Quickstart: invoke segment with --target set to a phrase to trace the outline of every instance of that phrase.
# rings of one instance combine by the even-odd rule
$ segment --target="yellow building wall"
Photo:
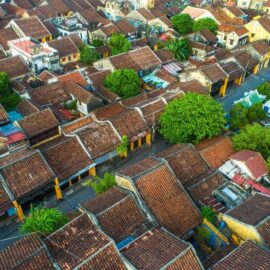
[[[117,185],[121,187],[134,192],[134,189],[132,183],[127,179],[118,175],[116,175],[116,181]]]
[[[245,224],[231,217],[224,215],[222,215],[221,219],[226,222],[226,223],[228,227],[234,235],[235,236],[232,236],[233,239],[237,239],[239,237],[238,236],[243,240],[252,240],[257,242],[258,243],[263,243],[263,239],[262,238],[258,232],[255,227],[251,226],[252,225]]]
[[[80,60],[80,53],[75,53],[77,54],[73,54],[65,57],[60,58],[60,64],[63,65],[64,65],[75,62]],[[71,59],[68,58],[70,57]]]
[[[270,35],[269,32],[268,32],[262,27],[258,21],[254,20],[245,25],[245,27],[248,31],[248,41],[251,42],[255,42],[255,41],[268,39]],[[253,37],[252,34],[255,34]]]

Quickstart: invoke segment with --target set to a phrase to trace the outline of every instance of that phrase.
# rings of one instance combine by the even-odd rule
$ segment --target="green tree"
[[[116,55],[122,53],[127,52],[131,46],[131,45],[127,38],[125,38],[122,34],[118,34],[114,33],[110,39],[108,44],[111,50],[112,54],[112,55]]]
[[[218,29],[218,25],[213,19],[209,18],[203,18],[198,20],[194,23],[193,30],[193,31],[197,32],[198,31],[206,29],[209,29],[212,33],[216,34]]]
[[[104,41],[101,39],[95,39],[92,41],[92,45],[95,47],[100,47],[104,45]]]
[[[261,102],[255,104],[248,109],[247,117],[250,123],[264,119],[266,115],[265,111],[263,110],[263,106]]]
[[[122,140],[121,144],[117,147],[117,151],[118,155],[125,157],[126,157],[128,149],[128,143],[129,145],[128,138],[125,134],[122,138]]]
[[[263,83],[257,87],[258,92],[263,95],[265,95],[267,100],[270,99],[270,82],[265,82]]]
[[[189,14],[179,14],[172,17],[172,21],[174,29],[180,33],[182,35],[186,34],[191,32],[193,28],[194,22],[192,18]]]
[[[241,103],[237,103],[235,104],[234,104],[230,112],[230,126],[232,130],[236,130],[243,127],[249,123],[247,116],[248,112],[248,108],[244,107]]]
[[[213,224],[216,223],[217,219],[217,217],[215,211],[213,211],[210,207],[204,206],[202,206],[201,209],[201,213],[202,217],[206,219]]]
[[[40,207],[34,208],[32,207],[29,215],[21,225],[20,228],[21,232],[26,233],[40,232],[41,233],[47,235],[55,231],[64,225],[68,222],[68,218],[62,214],[62,212],[56,209],[52,208],[38,208]]]
[[[140,93],[140,79],[137,73],[132,69],[118,69],[120,70],[116,70],[112,73],[107,76],[104,81],[104,86],[106,86],[110,91],[115,93],[121,97],[125,99],[126,98],[132,97]]]
[[[209,96],[196,94],[197,93],[188,93],[182,98],[174,100],[167,105],[164,112],[161,114],[160,121],[160,131],[166,139],[173,143],[186,143],[191,142],[196,143],[205,138],[209,138],[216,135],[219,135],[225,127],[224,126],[226,122],[224,111],[219,103]]]
[[[196,228],[195,233],[195,239],[201,244],[205,244],[207,245],[210,239],[210,233],[204,226],[200,226]]]
[[[21,99],[19,95],[14,92],[11,88],[11,86],[9,78],[6,72],[0,72],[0,102],[4,107],[7,111],[9,111],[14,110]]]
[[[103,177],[104,178],[98,177],[94,177],[94,181],[91,184],[91,186],[94,190],[96,194],[98,194],[102,193],[106,191],[112,187],[116,185],[115,175],[108,172],[106,172]]]
[[[88,45],[85,45],[81,47],[80,52],[80,57],[82,62],[90,65],[94,62],[100,59],[101,57],[97,51],[93,48]]]
[[[240,133],[236,135],[232,138],[233,144],[236,150],[251,150],[256,151],[261,153],[264,158],[266,158],[270,157],[270,128],[265,128],[260,125],[257,123],[254,124],[245,126],[243,129],[241,129]]]
[[[189,39],[183,38],[179,39],[175,39],[169,42],[168,42],[167,46],[176,59],[180,61],[187,60],[191,54],[191,47],[188,40]]]

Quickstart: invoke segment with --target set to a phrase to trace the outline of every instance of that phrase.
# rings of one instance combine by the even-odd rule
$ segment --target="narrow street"
[[[215,98],[218,102],[222,104],[224,109],[226,113],[229,113],[234,102],[234,101],[238,100],[242,97],[243,97],[244,93],[249,91],[251,90],[255,90],[257,86],[264,82],[265,81],[270,81],[270,67],[266,68],[268,69],[262,69],[258,75],[251,75],[245,79],[244,83],[241,84],[243,85],[238,86],[234,85],[228,87],[227,92],[225,97],[217,97]]]

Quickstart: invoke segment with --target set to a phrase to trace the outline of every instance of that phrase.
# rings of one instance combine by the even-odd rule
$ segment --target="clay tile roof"
[[[14,30],[10,27],[3,29],[0,30],[0,42],[2,46],[5,49],[3,50],[7,50],[9,49],[8,42],[9,41],[13,40],[18,39],[18,37]]]
[[[87,81],[85,80],[83,75],[78,71],[72,71],[74,72],[67,73],[63,75],[59,76],[58,75],[58,80],[64,84],[69,82],[72,81],[83,87],[84,87],[88,85]]]
[[[122,270],[126,269],[114,244],[107,236],[94,226],[86,214],[82,214],[46,238],[46,242],[49,247],[51,254],[55,258],[62,269],[73,269],[77,267],[81,269],[115,269]]]
[[[48,20],[44,21],[43,22],[44,26],[46,27],[51,34],[53,38],[55,38],[59,36],[59,33],[57,29],[53,23],[52,21]],[[48,18],[54,17],[56,16],[53,16],[52,14],[50,15],[45,16]],[[46,7],[44,6],[40,6],[40,8],[42,7]],[[44,11],[42,10],[43,15],[45,13],[43,13]]]
[[[265,8],[266,7],[270,7],[270,1],[268,1],[264,3]]]
[[[226,7],[226,8],[237,17],[241,17],[245,15],[245,14],[242,10],[235,6],[230,6]]]
[[[114,102],[104,107],[97,109],[93,112],[95,116],[98,120],[106,120],[118,115],[123,112],[125,111],[125,107],[119,102]]]
[[[254,177],[256,179],[261,177],[267,175],[269,171],[266,164],[265,160],[263,158],[260,153],[254,151],[246,150],[242,150],[230,156],[230,159],[237,160],[245,163],[245,164],[251,173]]]
[[[50,109],[45,109],[45,110],[35,113],[20,120],[18,122],[20,126],[29,138],[30,138],[57,127],[58,125],[59,127],[59,123],[58,121]]]
[[[205,198],[212,195],[212,192],[218,188],[220,186],[226,182],[226,181],[222,175],[222,174],[217,171],[210,169],[208,171],[194,178],[192,182],[188,183],[186,186],[193,198],[197,201],[201,201]]]
[[[67,6],[63,0],[46,0],[46,2],[50,5],[52,5],[54,9],[59,13],[57,14],[62,13],[66,13],[70,11],[69,7]]]
[[[196,148],[200,153],[203,158],[207,163],[210,167],[217,168],[224,164],[227,160],[235,151],[233,147],[232,142],[230,138],[226,136],[218,136],[220,137],[215,137],[211,139],[208,139],[204,140],[197,145],[196,144]]]
[[[190,246],[184,243],[173,236],[159,229],[154,229],[149,231],[136,240],[132,243],[122,249],[121,251],[128,261],[137,269],[152,270],[163,269],[179,269],[186,270],[191,269],[198,270],[202,268],[197,257],[195,253]]]
[[[97,219],[99,224],[104,232],[110,236],[117,243],[136,232],[141,227],[143,227],[145,220],[144,216],[137,204],[132,194],[119,188],[114,187],[109,190],[101,194],[100,195],[85,202],[81,205],[83,208],[95,215]],[[140,229],[140,233],[143,233],[144,230]]]
[[[89,115],[80,118],[72,122],[70,122],[62,126],[62,128],[65,134],[68,134],[73,133],[83,128],[84,128],[90,124],[94,121],[91,115]]]
[[[39,111],[39,110],[31,101],[26,99],[26,100],[21,101],[17,106],[17,108],[16,108],[18,112],[22,114],[24,116],[28,116],[35,113]]]
[[[110,70],[102,70],[97,72],[96,72],[88,75],[94,86],[94,87],[98,88],[99,87],[104,84],[103,83],[103,82],[105,79],[111,72]]]
[[[257,229],[260,234],[264,240],[266,244],[267,244],[269,248],[270,246],[270,217],[268,217],[266,221],[263,221],[259,226],[258,224]]]
[[[145,119],[149,125],[152,125],[158,122],[161,114],[165,108],[166,104],[163,99],[155,99],[157,100],[147,102],[146,100],[146,104],[139,106],[139,107],[142,112]]]
[[[86,153],[76,137],[72,138],[66,138],[62,140],[57,139],[53,141],[53,145],[48,144],[47,148],[45,144],[41,147],[45,150],[42,151],[45,158],[57,177],[61,180],[63,179],[70,178],[75,175],[79,172],[88,168],[93,163],[89,157]]]
[[[138,136],[142,133],[146,132],[148,129],[148,125],[138,111],[134,109],[135,110],[131,109],[132,110],[127,110],[116,116],[112,119],[110,120],[113,125],[120,135],[121,137],[125,135],[129,138],[133,139],[131,138]]]
[[[41,79],[41,80],[46,82],[51,79],[56,78],[56,76],[54,74],[47,70],[45,70],[39,75],[39,79]]]
[[[229,33],[234,32],[236,33],[238,37],[242,37],[244,35],[248,35],[248,30],[243,26],[227,24],[223,24],[219,26],[219,31],[224,32],[225,32]]]
[[[172,53],[167,49],[161,49],[157,51],[155,51],[155,53],[157,56],[162,62],[162,63],[169,62],[174,60],[174,57]]]
[[[170,84],[171,84],[177,81],[177,78],[173,76],[166,71],[162,70],[158,70],[155,74],[155,76],[169,83]]]
[[[244,75],[245,73],[244,69],[241,68],[236,62],[232,61],[222,64],[221,65],[221,66],[225,72],[229,75],[229,81],[232,81]]]
[[[72,81],[71,81],[68,83],[63,87],[67,93],[71,94],[78,100],[83,103],[88,104],[94,97],[92,93],[91,95],[91,92],[83,88],[76,83]]]
[[[66,57],[70,55],[75,54],[79,52],[79,50],[75,45],[72,40],[68,37],[63,37],[63,38],[50,41],[48,43],[49,46],[57,50],[59,54],[60,57]]]
[[[217,37],[208,29],[204,29],[200,31],[201,36],[207,41],[213,43],[215,43],[217,41]]]
[[[6,248],[0,251],[0,266],[1,270],[20,269],[42,270],[45,269],[51,270],[55,269],[49,255],[46,250],[40,238],[37,234],[32,234],[27,236],[26,236],[19,240],[15,242]]]
[[[144,200],[148,207],[155,217],[159,224],[176,235],[183,236],[200,224],[201,220],[200,213],[189,196],[188,195],[183,187],[179,183],[171,169],[165,161],[159,160],[155,160],[152,158],[148,158],[145,160],[141,161],[139,165],[137,164],[131,166],[121,171],[120,174],[125,176],[126,172],[129,174],[135,174],[132,180],[142,199]],[[150,163],[154,164],[149,168]],[[144,172],[141,168],[145,168]]]
[[[170,90],[174,90],[178,88],[185,92],[186,93],[190,92],[194,92],[200,94],[208,94],[208,92],[206,88],[202,86],[202,85],[199,81],[195,80],[190,80],[192,81],[184,82],[178,82],[171,85],[166,88],[166,89]]]
[[[52,106],[52,105],[56,106],[61,104],[71,99],[71,97],[66,93],[61,84],[61,83],[56,82],[56,83],[49,84],[36,88],[35,88],[28,92],[30,96],[33,101],[40,106]]]
[[[13,78],[21,77],[29,73],[31,73],[31,71],[29,68],[20,56],[13,56],[15,57],[11,57],[0,60],[0,72],[6,72],[8,75],[10,79],[15,79]]]
[[[225,270],[232,269],[245,270],[260,269],[265,270],[269,269],[270,265],[270,255],[269,251],[258,246],[254,243],[250,241],[246,241],[245,243],[239,246],[228,255],[220,261],[214,265],[211,269],[216,270]]]
[[[195,177],[207,171],[208,170],[208,166],[200,156],[199,154],[191,144],[179,144],[174,146],[162,152],[157,155],[158,157],[166,159],[173,170],[176,176],[183,184],[187,184],[189,182]]]
[[[18,199],[33,192],[36,192],[36,190],[45,186],[53,182],[55,176],[43,158],[39,151],[37,151],[32,154],[28,155],[1,168],[0,171],[9,189],[15,198]]]
[[[79,135],[81,140],[90,154],[93,159],[99,157],[116,149],[117,147],[121,142],[121,141],[119,137],[116,133],[112,126],[108,123],[106,122],[104,123],[95,123],[91,124],[88,128],[82,131],[81,131]]]
[[[48,30],[36,16],[32,17],[26,18],[16,19],[14,21],[26,37],[31,37],[37,39],[38,39],[49,36],[50,34],[50,32]]]
[[[241,222],[255,226],[257,225],[266,218],[270,216],[270,197],[262,194],[260,193],[256,193],[256,194],[241,204],[230,210],[225,214],[229,216],[230,216],[241,221]]]
[[[126,35],[130,33],[138,31],[136,29],[128,20],[124,19],[124,20],[115,21],[114,23],[120,31],[122,33]]]
[[[112,23],[109,24],[104,26],[103,25],[101,29],[107,37],[110,36],[111,36],[115,33],[120,33],[120,31],[116,25]]]
[[[0,105],[0,122],[4,122],[8,121],[8,114],[7,113],[1,104]]]
[[[269,53],[270,51],[270,47],[267,43],[267,42],[263,40],[252,44],[252,46],[259,54],[263,56]]]
[[[14,4],[19,7],[26,10],[30,10],[34,7],[33,6],[29,0],[13,0]]]
[[[70,34],[68,37],[70,38],[77,48],[80,48],[81,45],[84,44],[82,40],[78,34]]]
[[[213,64],[202,68],[201,70],[203,73],[213,84],[225,79],[227,76],[227,75],[219,65],[220,64]]]
[[[137,9],[137,11],[140,15],[144,17],[145,20],[149,21],[155,19],[155,18],[148,9],[144,8],[139,8],[141,9]]]
[[[267,17],[263,17],[258,20],[259,22],[262,26],[267,32],[270,32],[270,19]]]
[[[233,53],[233,55],[240,65],[244,68],[249,67],[247,68],[252,69],[260,62],[257,60],[250,54],[246,51],[241,51],[239,52],[237,51]]]
[[[150,69],[151,68],[159,66],[162,62],[148,46],[140,48],[139,48],[135,50],[125,53],[110,57],[110,60],[115,68],[117,69],[124,68],[132,68],[137,71]]]
[[[148,9],[152,15],[156,18],[159,18],[165,16],[169,13],[169,9],[162,5],[158,5],[156,6],[155,4],[155,7]]]
[[[168,16],[164,16],[159,18],[158,19],[170,28],[173,28],[173,25],[171,20],[166,17]]]
[[[189,14],[192,18],[196,18],[201,16],[207,13],[208,13],[208,11],[204,9],[193,7],[191,6],[187,6],[181,13],[182,14]]]
[[[141,103],[142,102],[146,101],[148,99],[148,95],[145,93],[141,93],[143,94],[140,94],[136,96],[123,100],[121,100],[121,102],[124,106],[128,107],[132,107],[137,105]]]

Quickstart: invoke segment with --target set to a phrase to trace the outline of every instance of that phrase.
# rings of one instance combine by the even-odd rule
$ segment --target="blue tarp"
[[[16,127],[12,124],[7,124],[7,125],[0,127],[0,133],[4,135],[5,136],[7,136],[17,132],[21,130],[20,129]]]
[[[14,122],[22,119],[23,117],[21,114],[15,111],[10,111],[12,112],[8,112],[8,115],[11,122]]]
[[[123,240],[116,245],[118,249],[121,249],[127,245],[135,239],[134,237],[130,236],[129,236]]]

